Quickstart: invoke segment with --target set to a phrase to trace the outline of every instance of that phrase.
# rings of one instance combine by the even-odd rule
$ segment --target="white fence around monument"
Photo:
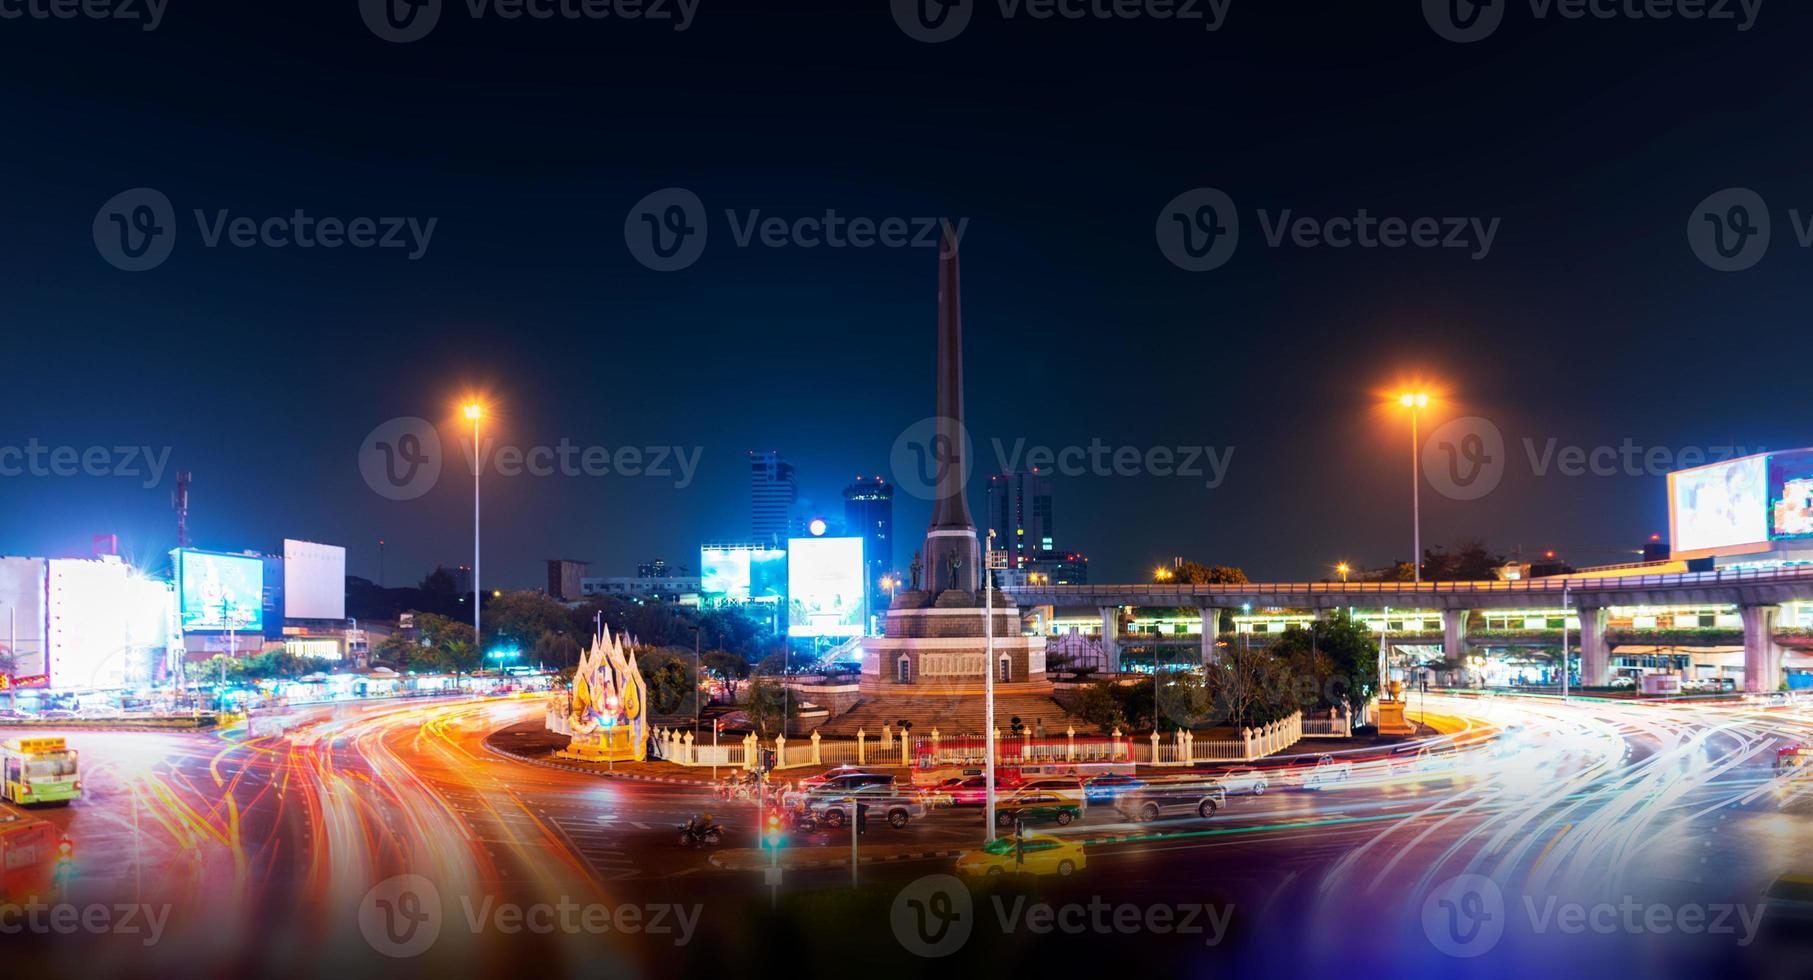
[[[1158,766],[1186,766],[1199,763],[1250,762],[1287,750],[1306,737],[1347,737],[1351,726],[1347,716],[1307,720],[1298,712],[1271,724],[1242,730],[1234,738],[1201,738],[1188,731],[1176,731],[1165,736],[1127,737],[1117,731],[1109,736],[1078,735],[1071,729],[1056,737],[1034,738],[1029,732],[997,738],[998,763],[1009,766],[1058,765],[1069,763],[1133,763]],[[651,758],[679,765],[754,768],[762,764],[765,753],[772,751],[777,769],[841,765],[905,767],[915,764],[936,767],[981,766],[985,750],[981,737],[912,736],[885,727],[880,737],[860,733],[856,740],[825,740],[815,732],[807,738],[761,740],[752,735],[714,746],[683,730],[657,729],[651,739]]]

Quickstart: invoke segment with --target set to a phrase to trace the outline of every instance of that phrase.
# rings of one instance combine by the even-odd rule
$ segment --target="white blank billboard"
[[[863,570],[863,539],[855,537],[791,539],[788,550],[789,586],[788,635],[798,637],[850,637],[862,635],[864,626],[865,578]]]
[[[284,544],[284,617],[291,619],[341,620],[345,618],[345,579],[346,555],[344,547],[287,539]]]
[[[0,647],[16,642],[14,677],[29,678],[46,674],[45,649],[46,614],[45,608],[46,562],[43,558],[7,558],[0,558]]]
[[[49,685],[56,689],[117,688],[123,685],[130,655],[132,601],[131,568],[121,562],[53,559],[49,561]]]

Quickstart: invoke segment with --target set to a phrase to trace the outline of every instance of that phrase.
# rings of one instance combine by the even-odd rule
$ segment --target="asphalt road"
[[[165,914],[155,943],[144,930],[8,935],[22,961],[99,976],[169,976],[171,970],[348,977],[389,975],[402,963],[464,975],[525,972],[654,975],[724,972],[717,964],[800,975],[911,974],[952,967],[1074,971],[1081,965],[1196,975],[1234,970],[1265,976],[1360,970],[1492,976],[1641,974],[1812,976],[1813,956],[1791,943],[1813,929],[1759,903],[1779,874],[1813,870],[1813,790],[1784,791],[1770,769],[1779,742],[1813,738],[1813,721],[1792,710],[1431,699],[1430,710],[1476,718],[1495,735],[1463,749],[1454,767],[1420,773],[1364,761],[1340,788],[1236,797],[1217,818],[1128,825],[1102,806],[1068,828],[1041,828],[1086,843],[1087,866],[1072,877],[953,882],[951,858],[864,862],[852,889],[848,864],[785,872],[725,871],[675,841],[674,825],[710,809],[731,831],[724,849],[752,846],[757,814],[697,787],[617,779],[518,762],[486,744],[531,752],[537,701],[373,703],[298,713],[309,725],[281,740],[220,734],[67,733],[84,758],[86,800],[45,814],[77,841],[78,874],[63,897],[73,905],[141,906]],[[981,818],[972,810],[942,810],[901,830],[877,827],[862,839],[870,854],[947,852],[981,841]],[[845,831],[790,842],[821,861],[844,862],[850,843]]]

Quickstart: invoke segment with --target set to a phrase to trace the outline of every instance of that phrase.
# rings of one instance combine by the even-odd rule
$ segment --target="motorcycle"
[[[701,829],[689,824],[683,824],[676,827],[679,832],[679,842],[681,846],[690,847],[718,845],[722,840],[722,828],[715,824]]]

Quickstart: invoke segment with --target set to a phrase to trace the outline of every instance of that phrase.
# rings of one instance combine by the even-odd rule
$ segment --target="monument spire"
[[[958,238],[951,224],[944,222],[939,257],[937,397],[937,422],[932,454],[937,463],[934,506],[925,549],[928,590],[935,593],[950,589],[975,591],[978,581],[979,549],[974,522],[968,508],[965,483],[967,472],[963,385],[962,342]]]

